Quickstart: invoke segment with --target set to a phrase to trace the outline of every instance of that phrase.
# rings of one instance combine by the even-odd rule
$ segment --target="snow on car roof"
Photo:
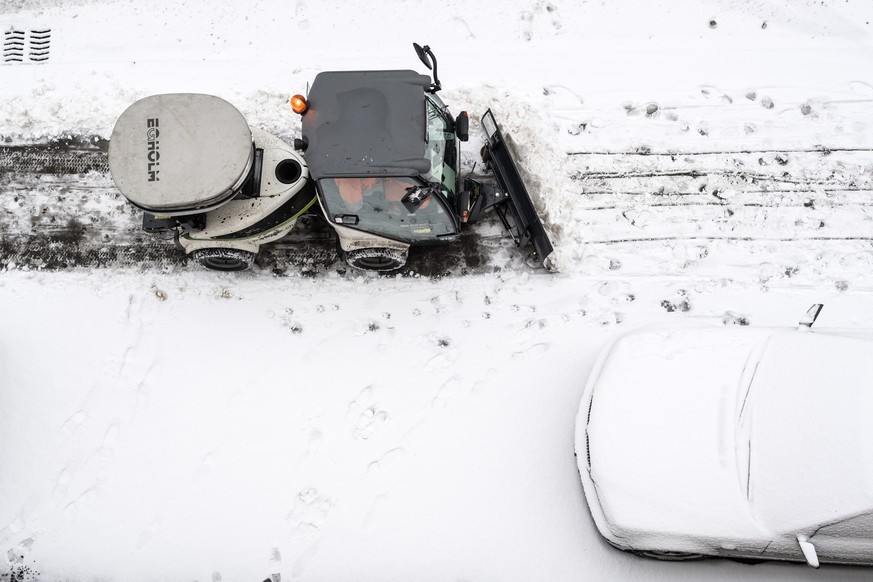
[[[763,523],[787,531],[821,525],[873,508],[873,351],[873,341],[816,333],[788,333],[773,337],[759,365],[749,392],[749,403],[752,413],[750,467],[750,495],[754,513]]]
[[[431,84],[430,78],[410,70],[389,71],[359,71],[323,72],[316,76],[308,96],[309,110],[303,115],[302,132],[308,144],[305,156],[311,173],[315,179],[330,176],[390,175],[413,176],[428,172],[431,163],[425,158],[425,132],[426,126],[424,89]]]

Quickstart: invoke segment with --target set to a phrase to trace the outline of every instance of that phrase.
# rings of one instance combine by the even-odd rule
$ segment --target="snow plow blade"
[[[548,257],[553,252],[553,247],[534,207],[532,201],[521,177],[508,145],[502,135],[492,112],[489,108],[480,120],[486,133],[486,143],[482,155],[487,167],[492,170],[499,187],[508,196],[507,207],[512,220],[508,219],[506,209],[496,208],[504,224],[518,246],[532,244],[542,265],[547,266]]]

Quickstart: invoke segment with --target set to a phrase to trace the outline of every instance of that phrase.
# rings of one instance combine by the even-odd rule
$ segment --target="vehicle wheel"
[[[347,264],[352,267],[357,269],[371,271],[390,271],[400,269],[406,264],[408,256],[408,252],[385,248],[371,248],[367,249],[359,249],[346,252],[344,258]]]
[[[704,554],[694,553],[650,551],[633,551],[634,554],[643,557],[656,559],[666,561],[680,561],[697,560],[705,558]]]
[[[254,263],[255,257],[255,253],[238,249],[220,248],[207,248],[193,251],[190,256],[195,260],[208,269],[220,271],[241,271],[249,269]]]
[[[740,563],[748,565],[756,565],[765,563],[770,560],[763,559],[751,558],[746,558],[728,557],[729,560]]]

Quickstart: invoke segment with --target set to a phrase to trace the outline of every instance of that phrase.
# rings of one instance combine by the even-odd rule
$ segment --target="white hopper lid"
[[[218,97],[200,94],[164,94],[143,98],[126,109],[118,119],[111,135],[109,147],[109,161],[111,174],[120,192],[134,204],[149,212],[170,214],[207,210],[229,199],[242,185],[249,173],[253,158],[253,150],[251,130],[242,115],[233,105]]]

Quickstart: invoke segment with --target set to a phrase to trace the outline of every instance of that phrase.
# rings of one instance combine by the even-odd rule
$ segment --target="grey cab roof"
[[[430,169],[430,163],[425,158],[426,117],[424,92],[431,82],[430,78],[410,70],[392,70],[388,71],[358,71],[322,72],[316,76],[308,95],[309,108],[302,118],[302,133],[308,144],[305,155],[311,175],[316,179],[331,177],[375,175],[415,176],[425,173]]]

